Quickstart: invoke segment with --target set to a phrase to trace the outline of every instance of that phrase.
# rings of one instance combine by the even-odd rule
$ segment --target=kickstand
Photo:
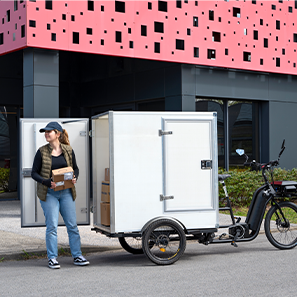
[[[235,247],[239,247],[238,246],[235,241],[232,241],[231,244],[232,245]]]

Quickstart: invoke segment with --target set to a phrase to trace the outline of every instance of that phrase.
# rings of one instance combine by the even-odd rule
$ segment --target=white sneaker
[[[83,256],[79,256],[79,257],[74,258],[74,265],[76,265],[83,266],[91,264],[89,263],[90,262],[86,260]]]
[[[48,264],[49,268],[55,269],[59,269],[60,267],[60,266],[57,260],[55,259],[57,258],[53,258],[48,260]]]

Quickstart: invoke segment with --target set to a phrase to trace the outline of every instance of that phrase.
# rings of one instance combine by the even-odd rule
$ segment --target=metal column
[[[28,48],[23,51],[23,106],[24,110],[23,114],[24,118],[59,118],[59,51]]]

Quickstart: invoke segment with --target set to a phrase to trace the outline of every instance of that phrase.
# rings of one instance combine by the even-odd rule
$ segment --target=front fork
[[[275,207],[274,206],[280,211],[275,211],[275,215],[277,216],[277,221],[281,221],[287,223],[287,221],[283,212],[278,202],[276,201],[275,200],[273,196],[271,199],[271,207]]]
[[[267,184],[269,185],[269,188],[263,192],[264,195],[270,198],[268,200],[267,198],[266,206],[271,200],[271,207],[276,206],[276,207],[279,211],[284,221],[285,221],[285,217],[280,206],[279,205],[277,201],[275,201],[276,192],[275,191],[271,184]],[[278,212],[276,212],[277,218],[280,219]]]

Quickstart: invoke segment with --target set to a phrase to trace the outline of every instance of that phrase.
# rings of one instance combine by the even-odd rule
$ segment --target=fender
[[[158,216],[160,217],[156,217],[147,222],[143,227],[141,231],[142,236],[150,224],[154,223],[154,222],[159,220],[162,219],[167,219],[176,223],[185,231],[186,234],[187,232],[187,230],[185,226],[178,220],[172,217],[162,216]]]

